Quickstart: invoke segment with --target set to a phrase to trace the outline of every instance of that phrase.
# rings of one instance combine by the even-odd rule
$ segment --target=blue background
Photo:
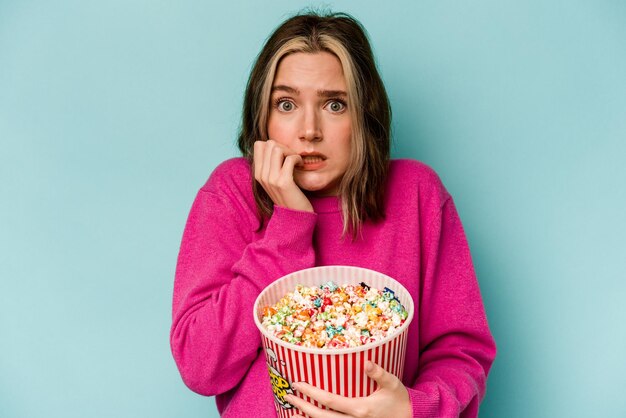
[[[0,3],[0,417],[217,417],[213,399],[196,395],[183,385],[171,356],[168,339],[174,270],[183,227],[195,193],[219,161],[238,155],[235,145],[243,91],[253,60],[272,29],[291,13],[316,2],[287,1],[220,3],[193,1],[4,1]],[[499,348],[480,417],[626,417],[626,280],[625,164],[626,144],[626,3],[618,0],[528,1],[406,1],[385,4],[380,1],[341,1],[325,4],[358,17],[368,30],[393,107],[394,156],[420,159],[436,169],[455,199],[469,239],[490,323]]]

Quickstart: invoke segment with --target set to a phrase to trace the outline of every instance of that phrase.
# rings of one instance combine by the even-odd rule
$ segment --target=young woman
[[[326,14],[306,13],[289,18],[273,32],[257,58],[246,89],[239,145],[244,157],[229,159],[218,166],[198,193],[189,214],[180,249],[174,287],[171,338],[172,353],[185,384],[197,393],[216,396],[217,407],[222,417],[275,416],[273,397],[259,333],[253,321],[252,306],[258,293],[277,278],[294,271],[320,265],[354,265],[380,271],[400,281],[414,297],[415,315],[409,329],[405,369],[401,380],[370,362],[363,371],[378,382],[379,390],[367,398],[351,399],[327,393],[302,381],[294,388],[333,410],[323,410],[294,396],[287,400],[310,417],[476,417],[496,348],[489,330],[465,235],[452,199],[433,170],[416,160],[389,160],[391,110],[364,28],[352,17],[344,13]]]

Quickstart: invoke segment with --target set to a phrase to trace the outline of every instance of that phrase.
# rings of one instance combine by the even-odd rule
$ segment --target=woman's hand
[[[254,146],[254,172],[255,178],[262,186],[276,205],[296,210],[314,212],[313,208],[310,202],[295,182],[294,177],[294,167],[298,164],[302,164],[302,157],[293,151],[273,140],[266,141],[255,141]]]
[[[317,407],[294,395],[287,395],[286,400],[301,411],[313,418],[378,417],[410,418],[412,414],[412,409],[407,389],[398,378],[374,363],[368,361],[365,367],[367,375],[378,383],[378,389],[368,397],[352,398],[345,397],[330,393],[303,382],[291,385],[298,391],[333,410],[325,410]]]

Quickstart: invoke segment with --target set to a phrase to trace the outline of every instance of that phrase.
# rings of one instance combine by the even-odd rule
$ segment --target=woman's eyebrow
[[[318,96],[322,97],[347,96],[346,92],[342,90],[318,90],[317,92]],[[272,87],[272,92],[279,91],[284,91],[298,96],[301,92],[297,89],[286,85],[276,85]]]
[[[342,96],[347,97],[347,93],[345,91],[339,90],[318,90],[317,92],[318,96],[323,97],[331,97]]]

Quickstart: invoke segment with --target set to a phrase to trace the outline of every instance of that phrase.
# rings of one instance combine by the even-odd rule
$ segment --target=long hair
[[[269,112],[271,89],[279,62],[286,55],[297,52],[311,53],[330,52],[338,58],[341,64],[347,87],[352,130],[350,163],[340,182],[339,191],[343,221],[343,237],[349,231],[355,240],[365,220],[375,221],[384,218],[384,190],[389,164],[391,125],[391,110],[384,85],[378,72],[366,31],[355,18],[345,13],[307,11],[287,19],[271,34],[256,59],[246,87],[238,145],[243,155],[252,166],[254,141],[268,139],[267,126]],[[273,201],[252,175],[252,185],[256,203],[261,218],[260,229],[273,212]]]

